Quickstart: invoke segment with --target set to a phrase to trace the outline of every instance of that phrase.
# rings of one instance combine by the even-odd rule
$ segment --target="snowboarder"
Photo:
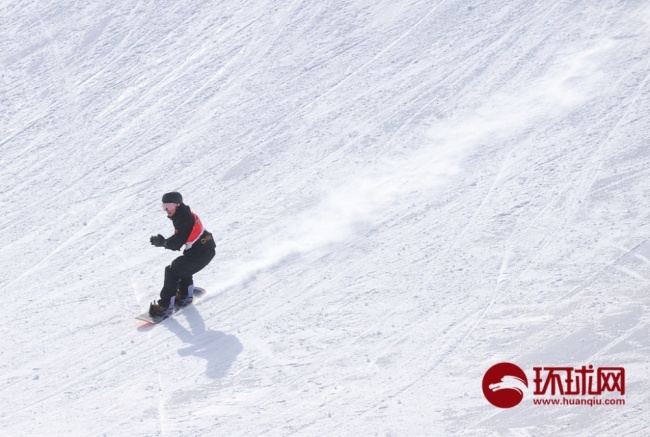
[[[199,218],[183,201],[182,195],[177,192],[169,192],[162,196],[163,208],[174,225],[175,233],[167,239],[159,234],[150,238],[151,245],[177,251],[184,245],[183,255],[175,259],[170,265],[165,268],[164,285],[160,293],[160,299],[151,303],[149,312],[151,316],[167,316],[173,313],[175,303],[178,307],[187,305],[192,302],[194,289],[193,282],[193,275],[201,270],[209,264],[215,255],[216,246],[212,234],[205,230]]]

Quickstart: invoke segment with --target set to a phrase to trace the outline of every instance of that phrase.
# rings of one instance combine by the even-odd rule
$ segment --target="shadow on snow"
[[[196,356],[207,360],[206,377],[217,379],[225,377],[238,355],[243,349],[241,342],[233,335],[206,329],[204,320],[195,306],[191,305],[183,309],[182,314],[186,317],[190,324],[189,330],[184,327],[173,317],[168,318],[163,325],[178,336],[182,341],[188,345],[178,350],[178,354],[182,356]]]

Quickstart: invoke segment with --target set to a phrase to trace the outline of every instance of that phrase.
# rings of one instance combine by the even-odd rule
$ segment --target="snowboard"
[[[148,311],[136,317],[136,319],[140,320],[154,324],[158,324],[170,316],[158,316],[154,317],[150,315]],[[206,289],[195,287],[193,293],[193,302],[187,305],[181,306],[174,306],[174,314],[175,314],[195,302],[199,298],[206,294]]]

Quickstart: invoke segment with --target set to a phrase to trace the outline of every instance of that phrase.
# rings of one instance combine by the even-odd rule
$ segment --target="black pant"
[[[198,246],[193,246],[191,250],[185,251],[183,255],[177,258],[168,266],[165,269],[164,285],[160,293],[160,299],[158,302],[161,306],[165,307],[169,306],[171,299],[181,287],[186,288],[193,284],[193,275],[201,270],[209,264],[215,255],[215,245],[213,241],[209,241],[202,245],[200,241],[197,241]]]

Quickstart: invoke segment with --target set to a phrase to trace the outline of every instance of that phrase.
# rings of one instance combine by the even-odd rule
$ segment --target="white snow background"
[[[173,436],[644,436],[650,419],[650,207],[650,4],[646,1],[290,1],[1,1],[0,8],[0,283],[4,296],[0,353],[0,435]],[[626,406],[534,406],[530,395],[516,408],[501,410],[487,403],[480,388],[486,369],[503,360],[522,366],[625,366]],[[217,239],[217,256],[194,280],[209,291],[205,298],[158,326],[142,326],[135,319],[160,292],[164,268],[177,254],[150,246],[149,236],[173,230],[160,205],[161,194],[177,189]]]

